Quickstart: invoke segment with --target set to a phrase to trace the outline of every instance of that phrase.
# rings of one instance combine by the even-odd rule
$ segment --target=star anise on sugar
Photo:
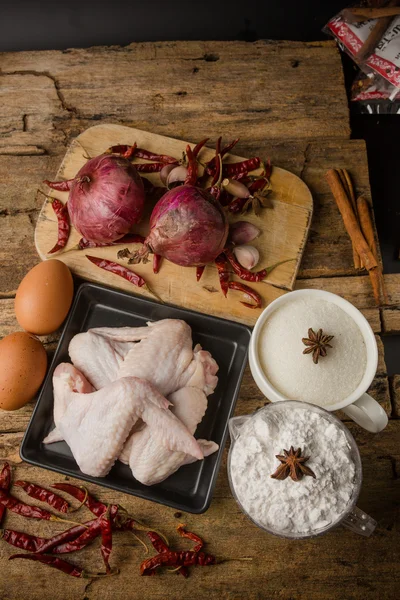
[[[332,348],[332,346],[328,343],[333,339],[334,335],[325,335],[320,328],[316,334],[313,329],[309,327],[308,332],[308,338],[302,338],[302,343],[308,347],[303,351],[303,354],[312,354],[314,363],[317,364],[320,357],[324,357],[328,354],[326,348]]]
[[[309,460],[310,457],[301,457],[301,448],[299,448],[295,451],[292,445],[289,450],[283,449],[284,455],[276,455],[276,457],[281,463],[275,472],[270,476],[275,479],[283,480],[290,476],[293,481],[300,481],[304,475],[310,476],[316,478],[315,473],[308,467],[304,464]]]

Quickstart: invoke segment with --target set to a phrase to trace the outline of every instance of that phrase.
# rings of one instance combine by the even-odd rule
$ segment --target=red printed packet
[[[356,61],[359,66],[367,75],[373,72],[378,74],[390,83],[393,88],[391,100],[396,96],[400,89],[400,16],[393,19],[392,23],[386,31],[373,53],[361,64]],[[362,46],[376,23],[376,19],[358,23],[346,23],[339,14],[331,19],[325,27],[325,31],[333,35],[348,54],[355,60],[355,56]]]

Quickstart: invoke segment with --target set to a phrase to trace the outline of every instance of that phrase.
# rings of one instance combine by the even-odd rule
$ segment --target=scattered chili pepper
[[[69,213],[68,212],[67,203],[63,204],[61,201],[55,198],[51,198],[51,204],[54,212],[57,217],[58,225],[58,239],[56,244],[47,254],[52,254],[59,251],[65,247],[68,241],[70,233]]]
[[[209,139],[210,138],[205,138],[194,147],[192,151],[194,157],[197,158],[201,150],[207,142]]]
[[[137,147],[135,142],[133,146],[127,145],[116,145],[109,148],[104,154],[122,154],[126,158],[130,158],[133,156],[144,159],[148,160],[157,161],[161,162],[165,164],[173,164],[178,163],[178,160],[171,156],[154,153],[145,149]]]
[[[92,526],[96,519],[94,519],[81,525],[77,525],[67,530],[56,535],[51,538],[46,539],[43,544],[39,551],[42,553],[51,552],[56,546],[60,546],[65,543],[74,540]]]
[[[106,512],[100,518],[100,524],[102,541],[101,546],[101,552],[106,569],[107,574],[111,573],[111,568],[109,563],[109,559],[112,549],[112,523],[113,517],[117,514],[118,510],[118,506],[114,505],[114,506],[108,508]]]
[[[211,184],[211,188],[215,185],[220,178],[222,170],[221,144],[221,142],[222,138],[220,136],[217,140],[216,145],[216,153],[214,158],[215,162],[215,165],[213,169],[213,178]]]
[[[195,185],[197,181],[197,164],[196,159],[190,146],[191,145],[187,145],[186,150],[187,160],[188,158],[187,176],[185,180],[185,185]]]
[[[21,549],[26,550],[30,552],[39,552],[46,542],[46,538],[43,538],[35,536],[22,532],[6,529],[0,529],[0,537],[9,544]]]
[[[228,265],[225,255],[221,254],[215,259],[215,263],[217,267],[219,278],[221,289],[225,297],[227,296],[229,280],[230,274],[228,270]]]
[[[60,512],[64,513],[68,513],[69,506],[68,502],[60,496],[39,486],[29,482],[18,480],[13,484],[19,487],[22,487],[27,494],[31,497],[38,500],[45,502]]]
[[[200,281],[201,278],[203,274],[205,269],[205,265],[201,266],[197,266],[196,269],[196,278],[197,282]]]
[[[69,191],[71,186],[75,179],[76,178],[73,178],[69,180],[59,181],[52,182],[48,180],[45,180],[42,182],[52,189],[59,191]]]
[[[97,516],[100,516],[107,511],[107,505],[97,500],[91,495],[88,492],[84,486],[80,487],[67,483],[54,483],[51,487],[65,492],[84,504],[91,512]]]
[[[224,248],[224,253],[226,257],[229,261],[236,275],[243,280],[253,282],[258,282],[262,281],[278,266],[287,262],[294,260],[295,259],[287,259],[276,263],[257,272],[252,272],[244,268],[236,259],[234,255],[230,249]]]
[[[223,172],[224,176],[230,176],[237,175],[241,173],[247,173],[256,169],[260,167],[261,161],[259,157],[253,157],[253,158],[242,161],[241,162],[225,164],[223,166]]]
[[[10,494],[0,489],[0,504],[4,506],[13,512],[20,515],[30,518],[55,521],[63,521],[62,518],[55,515],[44,509],[34,506],[25,504]]]
[[[240,301],[242,304],[248,308],[261,308],[262,304],[262,300],[260,295],[254,290],[253,290],[248,286],[239,282],[234,281],[230,281],[228,285],[229,289],[237,290],[242,292],[254,300],[255,304],[250,304],[252,303]]]
[[[136,157],[148,160],[156,161],[161,162],[165,164],[178,164],[179,161],[175,158],[171,156],[156,153],[140,148],[136,148],[135,155]]]
[[[156,540],[157,545],[160,549],[157,555],[142,562],[140,569],[141,575],[146,576],[153,575],[158,567],[165,566],[171,566],[176,568],[192,566],[193,565],[206,566],[215,564],[216,560],[214,556],[196,550],[186,551],[175,551],[167,550]],[[203,543],[200,537],[185,531],[182,527],[177,530],[184,537],[189,537],[198,543],[195,548],[202,549]],[[148,535],[154,545],[152,540],[154,532],[149,532]],[[185,570],[185,576],[187,576],[187,571]]]
[[[169,546],[165,543],[157,533],[153,531],[149,531],[147,534],[153,546],[158,553],[169,552],[170,550]],[[184,567],[182,567],[176,571],[185,577],[188,577],[188,570]]]
[[[223,148],[220,151],[221,158],[222,158],[236,145],[240,138],[237,138],[228,144]],[[206,165],[206,173],[209,175],[213,175],[216,165],[216,157],[213,157]],[[220,141],[221,143],[221,139],[220,137]]]
[[[9,463],[5,462],[3,466],[2,470],[0,474],[0,490],[3,490],[4,492],[8,492],[11,485],[11,468]],[[0,525],[6,511],[6,507],[0,504]]]
[[[161,171],[161,170],[165,165],[165,163],[161,162],[154,162],[150,163],[137,163],[134,165],[136,169],[138,172],[147,173],[153,173]]]
[[[162,259],[161,255],[155,254],[153,256],[153,271],[156,275],[159,272],[162,260]]]
[[[40,562],[49,566],[57,569],[69,575],[75,577],[80,578],[93,577],[90,575],[85,573],[83,569],[75,566],[68,562],[55,556],[47,555],[37,553],[35,554],[18,554],[10,556],[8,560],[19,559],[26,559]]]
[[[55,546],[51,549],[53,554],[58,554],[71,553],[83,549],[101,534],[101,521],[102,515],[96,519],[92,521],[91,525],[86,528],[80,535],[71,541]]]
[[[199,552],[203,546],[204,544],[203,540],[196,534],[192,532],[188,532],[185,528],[186,526],[182,524],[180,524],[177,528],[178,533],[183,537],[187,538],[195,542],[196,544],[194,548],[193,549],[194,552]]]
[[[137,243],[143,243],[145,238],[139,234],[127,234],[120,238],[112,242],[95,242],[82,237],[75,248],[75,250],[79,249],[80,250],[89,248],[104,247],[113,246],[122,244]]]
[[[148,288],[144,279],[126,267],[116,262],[101,258],[88,255],[86,255],[86,258],[98,267],[117,275],[129,281],[133,284],[139,287],[143,287],[148,290]]]

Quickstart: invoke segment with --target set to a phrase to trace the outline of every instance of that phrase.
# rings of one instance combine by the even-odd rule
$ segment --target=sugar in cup
[[[253,330],[249,350],[249,363],[254,380],[261,391],[271,401],[299,400],[321,406],[328,411],[342,410],[359,425],[370,432],[378,432],[384,429],[388,422],[387,415],[379,403],[366,393],[376,373],[378,362],[378,350],[374,334],[368,322],[358,309],[340,296],[322,290],[304,289],[291,292],[276,299],[262,312]],[[321,328],[323,335],[334,336],[323,349],[322,356],[314,356],[307,340],[309,333],[316,336]],[[309,354],[303,354],[308,348]]]

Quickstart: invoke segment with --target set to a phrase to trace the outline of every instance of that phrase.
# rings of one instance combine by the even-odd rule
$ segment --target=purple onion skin
[[[93,242],[111,242],[116,240],[129,232],[133,224],[138,223],[142,217],[145,199],[144,187],[141,178],[134,167],[127,159],[117,156],[101,155],[87,161],[77,174],[70,190],[68,202],[68,209],[72,224],[82,236]],[[89,180],[85,180],[86,176]]]
[[[225,215],[220,206],[206,190],[190,185],[183,185],[166,192],[155,206],[150,218],[150,232],[145,242],[153,252],[162,256],[175,264],[182,266],[201,266],[213,261],[224,249],[228,234],[228,224]]]

